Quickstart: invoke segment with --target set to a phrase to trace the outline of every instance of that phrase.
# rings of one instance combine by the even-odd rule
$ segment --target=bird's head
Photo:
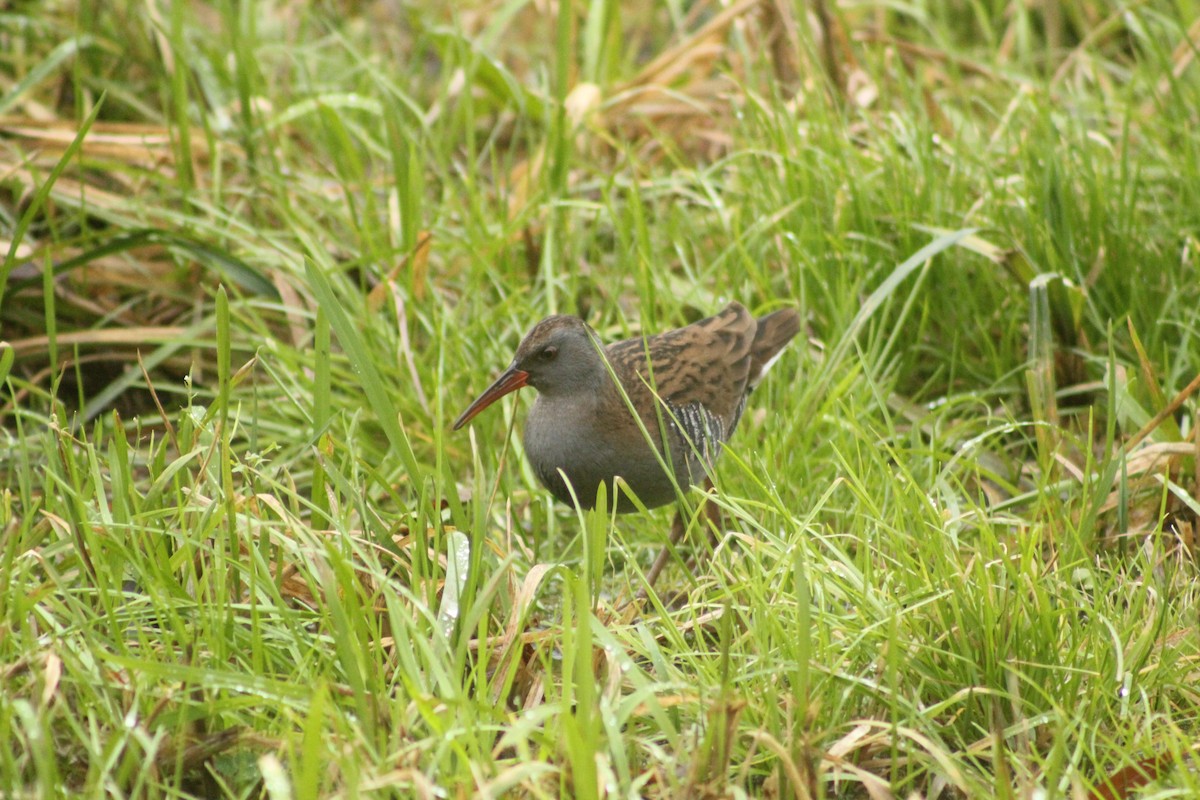
[[[522,340],[510,365],[463,413],[454,424],[455,431],[464,426],[476,415],[500,398],[525,386],[531,386],[547,397],[581,391],[594,391],[607,372],[596,333],[578,317],[556,314],[540,321]]]

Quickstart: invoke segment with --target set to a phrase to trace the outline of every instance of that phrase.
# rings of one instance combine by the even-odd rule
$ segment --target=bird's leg
[[[715,548],[720,538],[723,522],[723,518],[720,507],[715,503],[710,500],[708,495],[713,491],[713,485],[711,479],[706,479],[705,488],[706,493],[705,504],[705,514],[709,523],[708,530],[708,539],[710,549]]]
[[[668,541],[656,558],[646,576],[646,585],[641,594],[645,598],[653,587],[658,577],[665,567],[670,558],[672,551],[682,538],[686,530],[686,525],[682,511],[677,509],[672,525]]]
[[[703,562],[715,549],[720,539],[720,532],[723,521],[720,507],[709,499],[709,494],[714,487],[710,479],[706,479],[705,486],[706,495],[704,500],[702,509],[703,515],[707,522],[705,539],[703,548],[697,547],[686,563],[685,568],[690,574],[696,574]]]
[[[646,576],[646,588],[640,593],[643,598],[648,595],[660,574],[668,562],[674,549],[683,538],[687,527],[682,509],[676,511],[668,541],[656,558]],[[719,507],[710,501],[707,495],[714,488],[711,479],[705,479],[705,497],[702,510],[706,519],[709,521],[707,538],[710,551],[716,545],[722,517]],[[697,555],[693,555],[688,561],[686,567],[689,572],[694,572],[698,562]]]

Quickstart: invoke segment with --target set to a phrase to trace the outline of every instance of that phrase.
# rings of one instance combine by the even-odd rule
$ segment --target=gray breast
[[[531,409],[525,426],[524,439],[526,453],[540,482],[562,503],[573,505],[569,483],[582,507],[594,508],[598,488],[603,483],[608,485],[607,495],[611,502],[614,478],[619,475],[648,509],[676,501],[676,492],[660,461],[631,415],[601,415],[595,402],[574,396],[550,398],[540,395]],[[703,468],[697,469],[699,462],[669,429],[668,439],[672,444],[668,461],[673,464],[680,489],[686,492],[692,481],[692,475],[703,475]],[[690,425],[706,425],[703,415],[688,411],[676,417]],[[616,510],[624,514],[637,508],[621,491]],[[667,426],[675,426],[669,415],[664,416]],[[658,430],[650,429],[651,437],[658,439]]]

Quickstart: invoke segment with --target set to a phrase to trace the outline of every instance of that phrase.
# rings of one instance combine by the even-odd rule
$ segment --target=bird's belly
[[[581,507],[594,508],[600,485],[607,485],[606,495],[610,504],[617,492],[617,512],[624,513],[638,510],[623,489],[614,489],[614,479],[619,476],[645,507],[652,508],[673,502],[677,497],[675,487],[656,453],[631,418],[624,424],[603,423],[597,416],[575,413],[569,425],[539,399],[531,410],[524,433],[525,450],[539,480],[558,500],[568,505],[574,505],[571,488]],[[676,483],[682,492],[689,488],[693,471],[683,458],[676,458],[682,465],[674,470]]]

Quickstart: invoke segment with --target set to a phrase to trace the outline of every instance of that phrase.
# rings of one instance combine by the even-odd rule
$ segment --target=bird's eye
[[[547,346],[540,351],[539,356],[540,360],[547,362],[556,358],[557,354],[557,347],[553,346]]]

